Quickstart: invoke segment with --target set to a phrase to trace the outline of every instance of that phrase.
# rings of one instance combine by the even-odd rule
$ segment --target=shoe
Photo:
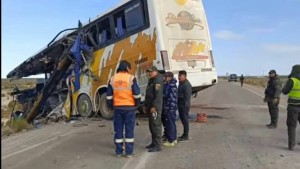
[[[163,143],[163,146],[170,147],[174,147],[175,145],[175,143],[173,142],[166,141],[168,142]]]
[[[268,126],[269,129],[273,129],[277,128],[277,125],[273,124],[272,124]]]
[[[144,148],[150,149],[154,147],[155,146],[151,143],[151,144],[148,145]]]
[[[164,139],[161,141],[165,142],[169,140],[167,138],[162,138]]]
[[[185,142],[189,140],[189,138],[187,137],[179,137],[178,140],[178,142]]]
[[[291,151],[294,151],[294,146],[290,146],[287,148]]]
[[[129,158],[133,157],[133,155],[132,154],[128,154],[124,157]]]
[[[122,154],[116,154],[117,159],[118,158],[121,158],[122,156]]]
[[[265,126],[268,127],[272,125],[272,123],[268,124]]]
[[[149,149],[148,152],[157,152],[161,151],[161,148],[153,147]]]
[[[176,140],[174,140],[174,144],[177,144],[179,142]]]

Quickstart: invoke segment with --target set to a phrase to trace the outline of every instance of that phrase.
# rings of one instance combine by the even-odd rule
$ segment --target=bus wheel
[[[77,102],[77,110],[80,115],[86,117],[86,116],[91,117],[93,114],[93,109],[91,100],[88,95],[84,94],[82,94],[78,97]]]
[[[109,120],[111,120],[113,117],[113,111],[108,108],[107,104],[106,93],[105,93],[101,95],[100,100],[100,105],[99,103],[100,108],[100,112],[103,118]]]

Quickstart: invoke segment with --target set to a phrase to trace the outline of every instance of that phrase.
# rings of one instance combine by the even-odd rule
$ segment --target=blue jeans
[[[114,113],[114,119],[113,117],[114,125],[114,129],[115,133],[114,137],[115,141],[116,149],[115,151],[117,155],[122,154],[123,150],[122,148],[124,139],[123,133],[124,129],[124,125],[125,127],[125,150],[127,155],[129,155],[133,154],[134,142],[134,136],[135,116],[135,111],[133,110],[122,110],[116,109]]]

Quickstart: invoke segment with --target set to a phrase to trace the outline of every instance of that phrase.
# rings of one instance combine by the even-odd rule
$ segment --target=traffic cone
[[[207,123],[207,115],[204,113],[197,113],[197,122],[202,123]]]

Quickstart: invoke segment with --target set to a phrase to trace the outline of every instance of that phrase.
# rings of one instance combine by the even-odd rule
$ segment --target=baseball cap
[[[269,74],[276,74],[276,71],[275,70],[271,70],[270,69]]]
[[[149,72],[158,71],[157,67],[155,66],[153,66],[146,71]]]
[[[172,77],[173,79],[174,75],[172,72],[171,72],[166,72],[165,77]]]

